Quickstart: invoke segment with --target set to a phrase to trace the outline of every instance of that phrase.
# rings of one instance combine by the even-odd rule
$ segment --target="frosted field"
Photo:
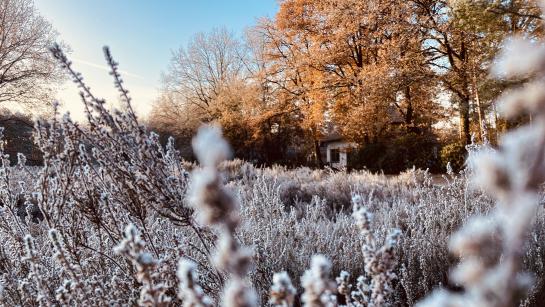
[[[192,184],[186,174],[176,175],[181,168],[191,171],[198,166],[187,163],[176,163],[164,169],[174,173],[155,173],[155,180],[165,180],[158,185],[129,174],[130,168],[118,173],[111,173],[115,168],[91,166],[61,168],[53,177],[55,167],[29,168],[29,173],[17,167],[2,169],[2,202],[9,205],[21,194],[34,204],[37,196],[31,192],[33,184],[47,186],[42,200],[46,218],[38,223],[20,217],[21,201],[4,207],[0,226],[2,266],[3,304],[30,304],[39,300],[55,302],[99,304],[131,304],[139,301],[141,289],[159,291],[176,302],[179,280],[175,275],[179,258],[191,259],[196,265],[202,290],[215,302],[221,294],[221,286],[229,275],[215,268],[208,259],[209,253],[214,254],[214,241],[219,234],[218,229],[210,230],[194,225],[194,218],[182,219],[189,205],[186,187]],[[392,265],[387,283],[391,290],[387,299],[388,304],[412,305],[439,285],[457,288],[446,276],[459,260],[448,252],[449,237],[474,214],[488,214],[493,205],[493,201],[477,190],[468,187],[467,174],[445,175],[442,184],[431,183],[438,180],[419,170],[412,170],[397,176],[376,175],[365,172],[337,173],[303,168],[288,170],[280,167],[260,169],[238,160],[220,164],[222,183],[234,196],[240,210],[239,225],[235,236],[238,244],[252,249],[251,263],[246,281],[254,287],[261,305],[268,301],[273,274],[279,271],[286,271],[294,286],[302,292],[300,277],[309,266],[311,257],[316,254],[324,255],[331,262],[330,275],[332,280],[344,270],[350,273],[349,282],[353,285],[352,291],[358,291],[356,276],[363,275],[368,285],[373,276],[365,272],[366,259],[362,248],[368,244],[352,214],[351,200],[355,194],[372,216],[369,228],[379,249],[394,228],[402,231],[397,242],[392,242]],[[543,294],[543,250],[545,239],[543,208],[540,204],[535,224],[524,248],[524,270],[534,273],[535,280],[528,303],[537,306]],[[134,224],[142,241],[128,243],[124,231],[127,224]],[[134,253],[132,262],[114,249],[124,243]],[[32,236],[32,250],[25,246],[25,233]],[[142,254],[149,256],[150,264],[140,263]],[[149,286],[141,281],[143,277],[151,279]],[[50,228],[58,230],[56,235],[51,234]],[[344,302],[342,295],[338,295],[339,303]],[[151,205],[139,202],[147,199]]]

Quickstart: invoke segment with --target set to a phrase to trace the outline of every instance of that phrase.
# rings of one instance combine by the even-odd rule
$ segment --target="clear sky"
[[[151,104],[158,94],[161,72],[166,70],[173,51],[186,44],[193,34],[224,26],[236,33],[242,34],[245,28],[254,25],[257,18],[264,16],[273,17],[278,7],[276,0],[95,0],[35,0],[35,4],[41,15],[48,19],[59,33],[61,40],[70,46],[69,58],[73,61],[75,68],[81,72],[95,94],[113,102],[117,102],[117,94],[106,69],[102,49],[104,45],[110,46],[113,56],[120,65],[126,84],[132,95],[137,110],[143,117],[149,112]],[[82,109],[77,90],[71,83],[64,85],[57,95],[64,109],[70,111],[74,119],[82,119]]]

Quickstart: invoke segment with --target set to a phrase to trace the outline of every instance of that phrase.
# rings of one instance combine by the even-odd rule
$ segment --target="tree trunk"
[[[492,104],[493,108],[494,116],[495,134],[495,141],[497,145],[499,138],[500,127],[501,129],[500,124],[496,107],[496,103],[495,102]]]
[[[408,129],[410,130],[412,125],[413,120],[413,116],[414,110],[412,104],[412,99],[410,89],[410,87],[406,87],[405,92],[405,96],[407,103],[407,109],[405,115],[405,123]]]
[[[469,97],[460,97],[459,109],[460,121],[460,140],[466,144],[466,145],[471,143],[470,123],[469,112]]]
[[[316,158],[316,161],[319,167],[321,168],[325,165],[324,164],[322,160],[320,149],[320,143],[318,139],[316,137],[314,140],[314,146]]]
[[[477,107],[479,126],[479,134],[481,142],[483,142],[488,139],[488,131],[485,118],[484,117],[484,112],[481,103],[478,90],[475,70],[473,67],[472,86],[473,94],[475,102]]]

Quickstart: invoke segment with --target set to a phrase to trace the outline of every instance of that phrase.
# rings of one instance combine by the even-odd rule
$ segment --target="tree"
[[[497,118],[494,103],[497,97],[507,88],[522,84],[526,80],[493,80],[485,77],[489,69],[495,56],[501,47],[501,43],[508,36],[523,36],[533,39],[539,39],[543,34],[543,25],[540,8],[536,1],[523,1],[519,0],[499,1],[486,0],[480,1],[458,0],[452,5],[453,17],[457,22],[458,27],[472,33],[479,33],[482,37],[478,40],[487,44],[480,43],[478,51],[481,57],[473,62],[470,72],[472,81],[472,98],[477,111],[479,128],[483,129],[485,121],[482,114],[493,113],[496,119],[496,132],[498,128],[498,120],[505,121]],[[512,126],[514,121],[510,120],[500,126]],[[480,131],[480,134],[487,133],[487,131]]]
[[[160,96],[155,103],[148,123],[151,128],[164,135],[169,135],[176,138],[184,158],[192,158],[190,142],[198,127],[203,123],[217,121],[221,115],[216,101],[222,92],[231,84],[242,78],[244,47],[234,35],[225,28],[213,30],[209,33],[198,33],[194,35],[187,45],[174,52],[167,72],[163,74],[163,88]]]
[[[166,91],[174,95],[180,104],[191,110],[192,116],[196,116],[205,121],[214,120],[217,116],[214,104],[215,99],[226,86],[242,78],[243,66],[244,48],[239,40],[235,38],[234,34],[223,28],[213,30],[209,33],[198,33],[190,40],[186,48],[182,47],[173,55],[168,72],[163,76],[163,83]]]
[[[163,145],[169,137],[175,137],[177,147],[180,151],[182,157],[189,160],[194,158],[191,148],[191,140],[201,123],[200,117],[192,113],[193,105],[182,104],[177,95],[171,92],[163,91],[154,103],[151,113],[148,118],[147,126],[152,130],[156,132],[161,136]]]
[[[48,48],[52,46],[57,37],[57,33],[53,30],[52,25],[37,13],[32,0],[0,0],[0,102],[15,102],[28,105],[42,103],[50,101],[54,83],[58,83],[62,76],[51,56]]]
[[[263,19],[255,30],[262,38],[266,47],[264,58],[268,63],[266,75],[266,81],[274,88],[278,109],[298,116],[298,123],[308,136],[312,143],[314,158],[319,167],[323,165],[319,148],[319,140],[322,135],[321,128],[324,120],[325,102],[323,98],[323,92],[320,86],[320,76],[312,67],[313,51],[312,42],[306,32],[298,28],[291,28],[282,17],[290,15],[294,17],[292,21],[294,25],[305,26],[305,15],[291,12],[292,7],[287,6],[291,1],[284,1],[276,20]]]
[[[411,7],[398,1],[382,0],[368,1],[346,0],[324,1],[286,0],[281,2],[280,9],[274,21],[264,22],[260,26],[269,38],[271,55],[269,60],[275,63],[277,72],[275,81],[296,108],[300,110],[310,130],[318,132],[311,135],[316,139],[320,137],[320,130],[326,120],[332,120],[345,136],[355,141],[360,142],[383,135],[399,117],[407,129],[413,129],[422,124],[431,125],[430,121],[436,105],[433,100],[433,91],[435,84],[421,54],[421,35],[413,23]]]
[[[413,0],[414,9],[418,18],[418,25],[424,34],[423,47],[427,60],[428,65],[433,68],[436,77],[446,89],[454,95],[458,108],[460,123],[460,139],[467,144],[471,141],[471,134],[470,123],[472,102],[476,107],[479,117],[478,130],[482,133],[484,112],[479,93],[479,82],[486,80],[490,65],[502,42],[507,35],[535,32],[542,28],[535,23],[539,18],[539,9],[533,1],[474,1],[464,0],[454,1],[432,0]]]
[[[173,57],[169,72],[165,75],[164,82],[165,86],[161,96],[157,101],[151,114],[149,124],[154,130],[175,136],[185,157],[191,158],[190,141],[196,130],[202,123],[215,122],[222,126],[226,137],[234,147],[236,157],[269,164],[288,161],[287,156],[294,145],[301,140],[295,113],[285,108],[276,94],[268,76],[270,64],[264,60],[264,41],[255,32],[249,31],[245,42],[234,37],[232,33],[224,29],[196,35],[188,45],[187,49],[182,48]]]

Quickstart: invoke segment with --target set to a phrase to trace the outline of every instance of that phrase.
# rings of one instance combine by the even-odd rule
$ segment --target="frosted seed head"
[[[543,86],[543,80],[538,80],[527,84],[526,84],[520,89],[508,91],[499,98],[498,103],[498,110],[507,117],[514,117],[516,116],[531,113],[529,114],[543,113],[543,109],[545,106],[545,89]]]
[[[507,171],[504,159],[499,153],[491,151],[482,151],[472,154],[468,159],[468,167],[474,174],[472,181],[473,185],[483,189],[492,195],[496,195],[500,196],[504,195],[511,185],[511,179]]]
[[[345,296],[350,294],[350,291],[352,286],[349,282],[350,275],[348,272],[344,270],[340,272],[339,277],[336,278],[337,286],[338,293]]]
[[[311,259],[311,271],[313,272],[314,276],[325,276],[329,273],[331,268],[331,264],[329,260],[323,255],[313,255]]]
[[[237,279],[231,279],[225,287],[223,297],[223,306],[228,307],[246,307],[257,306],[257,296],[253,290],[245,286],[241,280]]]
[[[367,209],[362,206],[354,206],[352,216],[356,221],[356,225],[362,230],[369,230],[370,228],[371,221],[373,216]]]
[[[125,235],[126,238],[130,240],[139,240],[139,236],[137,228],[132,224],[128,224],[125,229],[124,231]]]
[[[396,228],[397,229],[392,229],[388,236],[387,243],[386,241],[386,246],[391,247],[392,247],[398,244],[397,243],[402,233],[401,230]]]
[[[26,258],[28,259],[32,259],[36,254],[36,250],[33,237],[29,234],[26,234],[28,235],[25,235],[24,240],[26,252]]]
[[[273,283],[270,290],[270,302],[272,305],[276,305],[285,306],[286,304],[290,307],[293,303],[294,297],[297,291],[293,286],[290,278],[286,271],[281,272],[273,274]]]
[[[189,193],[190,204],[197,210],[197,217],[200,223],[208,225],[219,224],[223,224],[232,229],[238,225],[239,219],[237,212],[237,204],[230,192],[222,188],[219,183],[219,179],[214,169],[207,168],[193,172],[191,185]]]
[[[197,135],[193,138],[192,145],[194,151],[200,163],[206,167],[217,167],[221,162],[230,158],[232,154],[230,147],[222,136],[221,129],[217,126],[209,126],[202,126],[198,131]]]
[[[137,259],[138,263],[144,266],[150,266],[154,264],[155,264],[155,260],[154,260],[152,255],[151,254],[147,252],[144,252],[139,254]]]
[[[520,37],[513,37],[507,40],[499,55],[496,59],[496,62],[491,71],[495,77],[518,77],[527,75],[537,71],[537,69],[540,69],[545,59],[545,48],[542,44],[533,42],[528,39]]]
[[[199,278],[198,277],[196,271],[196,266],[194,262],[183,258],[178,261],[177,276],[181,282],[187,285],[190,284],[190,278],[192,283],[193,279]]]
[[[360,194],[356,194],[352,195],[352,204],[355,206],[362,206],[363,204],[363,199]]]
[[[439,306],[446,307],[463,307],[468,306],[468,302],[458,295],[452,294],[445,290],[440,289],[435,291],[424,299],[416,304],[417,307],[435,307]]]
[[[286,271],[281,271],[283,272],[278,272],[273,274],[273,285],[274,287],[278,287],[280,286],[289,290],[294,290],[292,284],[291,280],[289,276]]]
[[[450,276],[452,280],[456,283],[470,286],[478,284],[481,280],[486,270],[481,260],[472,257],[460,263],[452,272]]]
[[[449,249],[455,254],[460,256],[473,255],[479,255],[477,254],[485,255],[485,253],[491,252],[497,249],[497,237],[495,233],[496,227],[495,221],[487,219],[483,217],[473,217],[457,232],[453,234],[449,242]]]

